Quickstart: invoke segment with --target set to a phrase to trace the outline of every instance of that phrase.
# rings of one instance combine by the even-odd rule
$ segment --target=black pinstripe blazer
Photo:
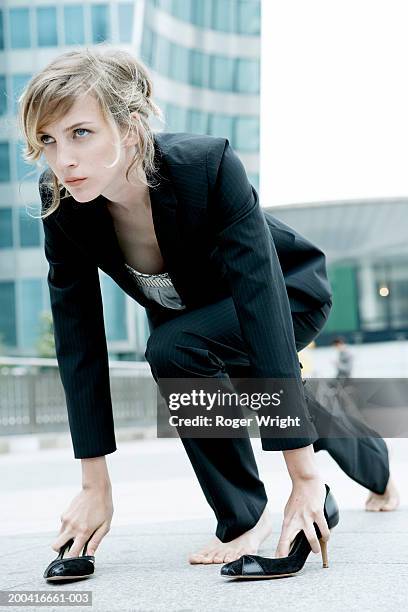
[[[303,237],[260,207],[257,193],[248,180],[243,165],[225,138],[179,133],[155,134],[155,152],[159,170],[159,185],[149,190],[155,231],[164,262],[174,285],[187,307],[192,308],[232,295],[255,378],[295,378],[299,383],[299,404],[306,408],[292,326],[291,311],[312,310],[331,300],[324,253]],[[58,363],[66,397],[69,421],[75,457],[80,458],[104,455],[116,450],[111,402],[107,350],[98,269],[102,269],[129,295],[146,308],[150,329],[154,328],[162,307],[147,300],[126,269],[105,198],[101,196],[88,203],[78,203],[71,197],[62,201],[57,211],[43,220],[45,254],[49,264],[48,280]],[[47,168],[40,177],[39,187],[43,210],[51,195]]]

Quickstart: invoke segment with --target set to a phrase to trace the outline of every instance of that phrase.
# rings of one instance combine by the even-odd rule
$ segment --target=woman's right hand
[[[74,538],[74,543],[69,551],[64,554],[64,558],[76,557],[80,556],[85,543],[91,538],[87,547],[87,555],[94,555],[103,537],[109,532],[114,509],[113,506],[111,487],[96,485],[92,487],[83,488],[80,492],[71,502],[68,508],[61,516],[61,526],[59,534],[57,538],[51,546],[57,552],[69,539]]]

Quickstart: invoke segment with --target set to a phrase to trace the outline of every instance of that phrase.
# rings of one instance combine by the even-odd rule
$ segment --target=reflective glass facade
[[[153,5],[171,14],[179,19],[190,23],[198,27],[223,32],[233,33],[245,35],[260,35],[260,9],[258,0],[155,0]]]
[[[31,76],[58,54],[61,46],[90,45],[106,41],[118,46],[132,43],[137,1],[93,2],[63,1],[34,6],[28,2],[6,0],[0,4],[0,52],[4,58],[0,70],[0,121],[4,118],[4,129],[0,126],[0,346],[5,353],[11,355],[36,355],[43,311],[50,312],[49,293],[46,277],[48,268],[44,255],[42,222],[35,218],[39,213],[38,178],[41,171],[24,161],[21,154],[22,145],[17,131],[10,131],[7,126],[12,125],[17,112],[18,98]],[[110,278],[101,273],[101,283],[108,348],[113,355],[117,349],[131,356],[138,352],[138,357],[149,333],[143,309],[137,310],[134,322],[128,315],[130,299]],[[37,49],[45,53],[42,65],[32,51]]]
[[[214,53],[207,53],[172,42],[146,27],[143,34],[143,58],[149,66],[161,74],[174,80],[186,83],[197,87],[208,88],[222,92],[231,92],[259,94],[259,83],[260,68],[258,59],[249,59],[229,57]]]
[[[160,78],[156,84],[156,96],[166,118],[165,130],[194,132],[226,137],[240,156],[255,187],[259,187],[259,128],[260,61],[259,56],[261,2],[257,0],[147,0],[142,40],[142,59]]]

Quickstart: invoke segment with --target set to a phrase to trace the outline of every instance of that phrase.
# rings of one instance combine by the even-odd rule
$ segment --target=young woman
[[[242,164],[226,139],[185,133],[153,133],[148,121],[151,114],[160,116],[160,110],[152,100],[152,83],[144,65],[126,52],[107,48],[63,53],[31,79],[20,99],[20,121],[26,144],[26,159],[35,162],[43,155],[48,166],[40,178],[45,255],[49,263],[48,277],[58,363],[65,394],[75,457],[82,459],[82,488],[63,515],[60,532],[51,548],[58,550],[70,540],[72,545],[66,559],[77,557],[86,543],[91,557],[110,528],[113,510],[111,487],[105,456],[116,450],[109,383],[108,360],[98,273],[100,267],[129,295],[145,307],[151,332],[145,355],[160,389],[160,378],[215,378],[227,387],[230,376],[291,379],[292,384],[291,410],[311,425],[297,352],[311,342],[325,325],[332,303],[323,253],[295,231],[262,210]],[[228,563],[255,552],[272,530],[264,485],[259,477],[248,434],[238,438],[181,438],[217,522],[216,536],[203,549],[191,554],[190,563]],[[372,440],[368,446],[357,440],[321,440],[312,428],[309,436],[284,438],[261,437],[263,450],[282,450],[292,484],[276,555],[285,558],[296,535],[302,532],[307,551],[319,552],[330,537],[329,494],[315,462],[314,447],[327,449],[349,475],[381,497],[385,493],[389,477],[387,451],[382,441]]]

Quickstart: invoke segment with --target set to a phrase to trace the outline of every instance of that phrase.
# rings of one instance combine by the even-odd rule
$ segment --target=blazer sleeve
[[[108,359],[98,268],[94,263],[85,260],[85,256],[65,234],[55,220],[55,213],[43,219],[45,256],[49,264],[47,280],[50,297],[57,361],[66,399],[69,423],[75,458],[85,458],[101,456],[114,452],[116,447],[110,389]],[[44,190],[40,185],[40,194],[44,202]]]
[[[299,438],[270,438],[270,445],[262,439],[264,450],[284,450],[309,445],[318,438],[307,405],[295,341],[290,304],[282,271],[275,246],[256,191],[249,182],[243,164],[230,145],[228,139],[223,139],[224,147],[219,161],[215,155],[208,160],[209,174],[214,176],[209,205],[211,224],[214,228],[217,243],[226,269],[226,273],[247,351],[253,378],[266,379],[291,379],[287,386],[290,391],[289,415],[299,416],[306,425],[307,436]]]

